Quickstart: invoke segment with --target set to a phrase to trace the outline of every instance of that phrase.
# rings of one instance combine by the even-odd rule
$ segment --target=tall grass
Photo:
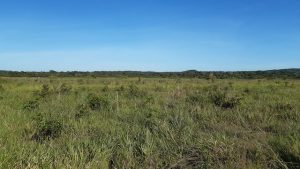
[[[0,86],[0,168],[152,168],[276,168],[300,168],[300,81],[294,80],[224,80],[137,78],[53,78],[1,78]]]

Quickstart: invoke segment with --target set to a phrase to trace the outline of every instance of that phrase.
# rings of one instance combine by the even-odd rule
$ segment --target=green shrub
[[[36,131],[32,137],[33,140],[40,142],[47,140],[58,138],[61,134],[63,129],[63,127],[62,123],[56,120],[52,120],[46,119],[47,120],[38,121],[36,125]]]
[[[226,109],[231,109],[236,107],[236,106],[240,104],[241,98],[237,96],[229,96],[227,93],[219,91],[220,92],[214,92],[216,93],[212,94],[211,98],[213,103],[215,104],[213,105]]]
[[[130,85],[128,89],[128,96],[131,97],[141,97],[145,95],[146,93],[147,92],[140,90],[142,89],[137,88],[139,87],[135,85]]]
[[[94,94],[89,94],[88,97],[88,105],[91,110],[101,110],[106,109],[110,106],[109,105],[108,99],[107,99],[103,97],[98,96]]]

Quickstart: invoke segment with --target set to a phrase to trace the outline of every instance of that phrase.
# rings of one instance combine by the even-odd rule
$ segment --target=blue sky
[[[256,70],[300,67],[300,0],[294,0],[1,0],[0,5],[0,70],[46,71],[51,70],[63,71],[76,70],[90,71],[97,70],[122,70],[165,71],[179,71],[192,69],[203,70]]]

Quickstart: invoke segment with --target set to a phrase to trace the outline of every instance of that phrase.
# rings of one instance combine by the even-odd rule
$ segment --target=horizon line
[[[48,73],[53,72],[57,73],[76,72],[86,73],[97,72],[138,72],[165,73],[173,73],[192,72],[190,71],[199,72],[250,72],[267,71],[271,71],[290,70],[295,70],[299,69],[300,71],[300,66],[299,68],[295,68],[295,67],[293,68],[283,68],[265,69],[247,70],[204,70],[190,69],[178,71],[164,71],[146,70],[51,70],[53,69],[47,70],[36,71],[34,70],[4,70],[0,69],[0,72],[15,72],[34,73]]]

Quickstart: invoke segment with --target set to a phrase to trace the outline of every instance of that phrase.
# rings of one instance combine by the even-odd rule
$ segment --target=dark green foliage
[[[90,109],[93,110],[104,110],[108,108],[109,106],[109,102],[106,98],[98,96],[98,95],[93,94],[89,94],[87,99],[87,103]]]
[[[39,103],[38,100],[30,100],[26,102],[25,102],[23,106],[23,109],[27,111],[32,111],[38,108],[39,107]]]
[[[50,119],[45,119],[41,121],[37,121],[36,127],[36,131],[32,137],[32,141],[33,140],[40,142],[47,140],[49,140],[57,138],[61,135],[63,128],[63,127],[62,123],[56,120]]]

